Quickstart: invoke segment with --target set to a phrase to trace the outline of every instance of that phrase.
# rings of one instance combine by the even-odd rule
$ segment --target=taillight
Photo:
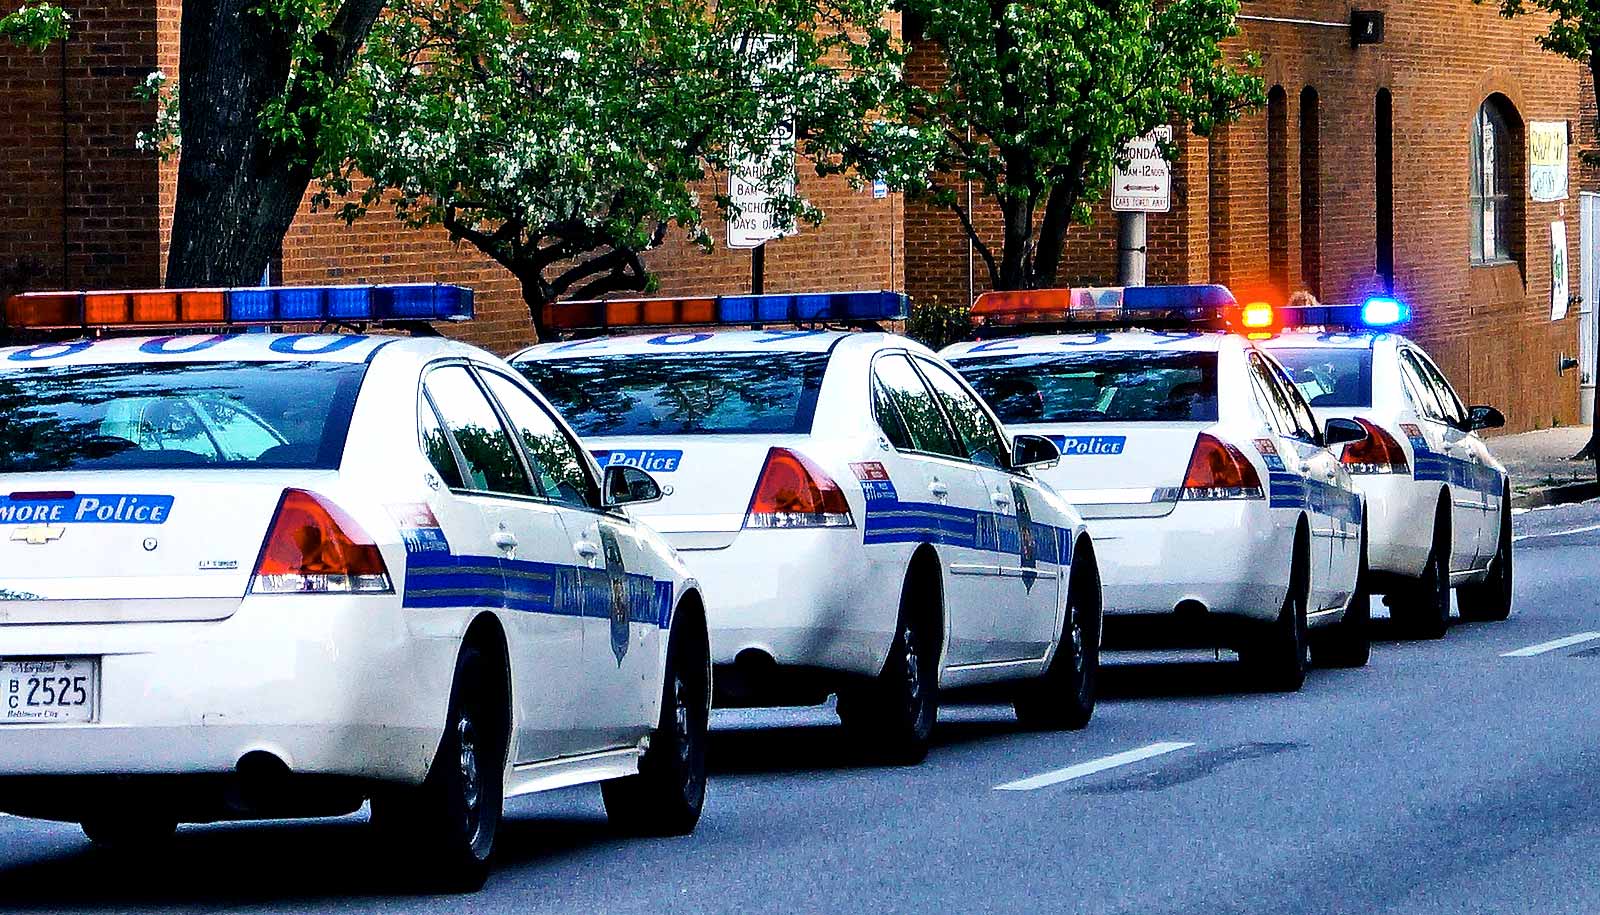
[[[853,518],[844,492],[828,475],[803,455],[786,448],[774,447],[769,450],[746,515],[743,526],[750,528],[853,527]]]
[[[1372,474],[1409,473],[1409,466],[1401,445],[1394,437],[1377,425],[1364,419],[1356,418],[1357,422],[1369,433],[1367,439],[1346,444],[1340,460],[1352,474]]]
[[[370,536],[356,522],[335,505],[312,492],[296,489],[285,489],[259,557],[251,585],[252,593],[366,593],[391,591],[391,583],[380,551]]]
[[[1259,476],[1254,466],[1239,449],[1209,434],[1201,433],[1198,437],[1187,468],[1182,488],[1177,494],[1178,498],[1190,500],[1256,499],[1265,497]]]

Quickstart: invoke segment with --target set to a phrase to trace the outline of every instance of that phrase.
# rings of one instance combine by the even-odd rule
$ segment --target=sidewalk
[[[1589,426],[1571,426],[1486,438],[1489,449],[1507,468],[1511,476],[1514,504],[1522,508],[1584,500],[1600,495],[1600,486],[1596,485],[1595,466],[1593,460],[1575,461],[1569,459],[1589,441]]]

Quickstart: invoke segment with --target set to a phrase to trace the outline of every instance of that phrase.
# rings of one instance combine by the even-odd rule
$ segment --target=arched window
[[[1320,223],[1320,134],[1319,101],[1317,90],[1307,85],[1300,94],[1299,131],[1301,286],[1316,296],[1321,296]]]
[[[1280,295],[1286,298],[1289,292],[1289,229],[1288,128],[1286,92],[1280,84],[1270,89],[1267,99],[1268,245],[1269,282]]]
[[[1486,99],[1478,109],[1470,137],[1471,160],[1470,174],[1471,258],[1473,264],[1491,264],[1511,262],[1520,258],[1522,246],[1521,205],[1522,123],[1510,101],[1497,93]]]
[[[1374,163],[1375,189],[1375,271],[1381,280],[1383,291],[1392,294],[1394,287],[1394,217],[1393,192],[1393,100],[1389,89],[1381,87],[1376,95],[1374,113],[1375,159]]]

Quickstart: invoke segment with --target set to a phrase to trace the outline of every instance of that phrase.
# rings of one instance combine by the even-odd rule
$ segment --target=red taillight
[[[392,589],[380,550],[358,523],[329,501],[313,493],[297,489],[285,489],[256,566],[251,591],[261,593],[329,593],[384,592]]]
[[[1198,437],[1187,468],[1180,498],[1200,500],[1262,498],[1264,494],[1259,476],[1254,466],[1239,449],[1208,434],[1201,433]]]
[[[1367,431],[1368,436],[1365,440],[1347,443],[1340,459],[1350,472],[1362,474],[1409,473],[1409,466],[1401,445],[1394,437],[1377,425],[1364,419],[1356,418],[1357,422]]]
[[[854,525],[845,493],[828,475],[803,455],[786,448],[773,447],[769,451],[750,503],[744,523],[747,528],[847,527]]]

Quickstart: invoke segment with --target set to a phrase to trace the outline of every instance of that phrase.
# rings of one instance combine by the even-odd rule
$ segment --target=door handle
[[[929,483],[928,487],[930,492],[935,496],[942,499],[948,496],[949,492],[949,486],[936,479]]]
[[[1303,475],[1309,475],[1313,469],[1309,463],[1303,463],[1299,465],[1299,472]]]
[[[1327,480],[1332,481],[1338,480],[1338,471],[1334,469],[1328,469],[1325,474]]]
[[[589,541],[585,540],[574,544],[575,551],[579,556],[585,559],[593,559],[598,555],[599,549],[597,545]]]
[[[1013,504],[1010,496],[1001,491],[997,490],[992,492],[992,499],[994,504],[998,507],[1003,509],[1008,508]]]
[[[498,530],[492,535],[491,539],[494,546],[503,551],[509,552],[514,550],[518,545],[518,540],[514,534],[506,530]]]

